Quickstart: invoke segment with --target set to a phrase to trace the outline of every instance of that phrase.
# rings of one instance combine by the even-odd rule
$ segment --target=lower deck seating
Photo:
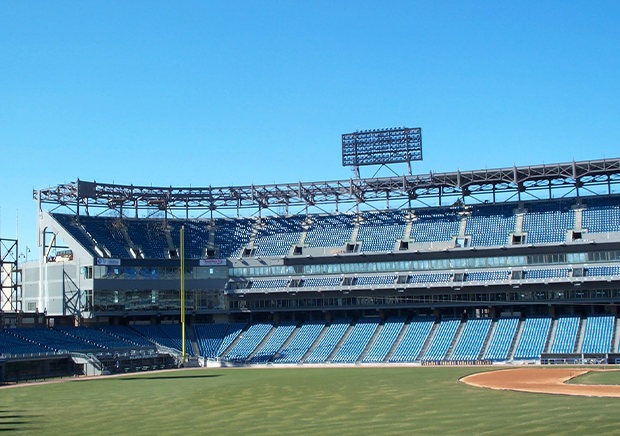
[[[336,354],[330,361],[334,363],[353,363],[357,361],[379,325],[380,318],[360,318],[357,322],[344,342],[341,346]]]
[[[270,361],[293,332],[297,325],[297,322],[284,322],[278,326],[266,342],[257,352],[250,361],[250,363],[266,363]]]
[[[421,360],[424,361],[439,361],[444,359],[452,341],[461,323],[461,320],[443,320],[439,325],[436,333],[426,352]]]
[[[483,358],[484,360],[497,361],[506,360],[510,351],[510,347],[516,334],[519,323],[519,319],[515,317],[508,317],[504,318],[500,318],[496,323],[496,326]]]
[[[246,360],[270,331],[274,326],[270,323],[256,323],[251,325],[249,329],[242,335],[240,339],[231,350],[230,350],[221,358],[226,361],[241,362]]]
[[[386,357],[404,326],[405,321],[405,317],[390,317],[385,322],[382,329],[366,355],[361,361],[367,363],[374,362],[382,362]]]
[[[583,344],[582,342],[581,353],[607,353],[611,351],[612,341],[615,323],[615,319],[614,316],[608,315],[603,315],[601,316],[588,316],[584,333]]]
[[[405,333],[389,361],[392,362],[415,362],[435,322],[435,318],[431,317],[415,317],[409,324]]]
[[[328,358],[344,335],[352,320],[349,318],[338,318],[329,327],[325,334],[315,348],[305,360],[304,363],[323,363]]]
[[[546,340],[548,336],[551,323],[551,317],[534,317],[525,319],[521,336],[517,345],[516,350],[513,358],[517,360],[530,359],[536,359],[540,358],[540,354],[543,352]]]
[[[289,344],[279,352],[273,362],[281,364],[290,363],[298,363],[310,348],[325,326],[325,323],[321,321],[317,322],[310,321],[303,324]]]
[[[580,318],[577,316],[567,316],[559,318],[556,325],[556,330],[553,343],[550,349],[550,353],[573,353],[574,350],[578,332]]]
[[[464,329],[454,350],[454,351],[448,360],[455,361],[475,361],[480,354],[492,322],[492,318],[478,318],[476,319],[469,319],[466,323]]]

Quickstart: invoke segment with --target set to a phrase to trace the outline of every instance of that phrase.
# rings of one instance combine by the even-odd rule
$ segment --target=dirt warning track
[[[620,385],[589,385],[565,384],[569,380],[592,371],[587,369],[553,368],[519,368],[479,373],[464,377],[460,380],[467,384],[474,386],[502,390],[509,390],[525,392],[569,395],[597,397],[620,398]]]

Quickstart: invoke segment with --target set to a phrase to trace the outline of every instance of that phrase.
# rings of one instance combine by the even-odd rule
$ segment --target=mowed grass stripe
[[[388,368],[314,368],[216,369],[188,370],[33,386],[4,390],[0,393],[3,404],[10,404],[24,415],[37,415],[37,432],[49,435],[94,434],[169,435],[206,434],[251,435],[262,434],[311,435],[490,434],[620,434],[616,418],[620,400],[532,394],[476,388],[459,382],[460,377],[489,368],[444,367]]]

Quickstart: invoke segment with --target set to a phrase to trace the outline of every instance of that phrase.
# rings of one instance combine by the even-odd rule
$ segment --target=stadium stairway
[[[299,365],[300,364],[304,363],[308,356],[310,356],[314,350],[318,345],[321,341],[327,332],[330,326],[326,325],[325,325],[313,343],[299,361]]]
[[[451,343],[445,355],[443,360],[449,360],[453,353],[461,337],[466,324],[467,323],[462,321],[459,325]]]
[[[201,354],[200,353],[195,335],[193,326],[189,325],[186,325],[186,334],[189,338],[192,346],[194,356],[198,356]]]
[[[368,353],[370,349],[371,349],[380,333],[383,328],[385,323],[385,319],[382,319],[381,321],[375,330],[369,341],[366,345],[364,349],[357,360],[356,363],[361,362],[363,359]]]
[[[575,353],[580,353],[585,335],[586,325],[587,323],[585,318],[581,318],[580,321],[580,325],[578,331],[578,335],[575,348]]]
[[[547,341],[543,349],[543,353],[548,353],[551,349],[556,335],[557,329],[558,319],[553,319],[552,322],[549,334],[547,340]]]
[[[389,362],[391,358],[401,342],[409,327],[410,321],[411,323],[412,318],[409,318],[404,324],[402,328],[389,351],[386,356],[383,362]]]
[[[344,334],[338,342],[332,351],[325,360],[325,363],[330,363],[332,358],[336,355],[344,343],[351,333],[355,324],[355,323],[352,322],[347,328]]]
[[[482,346],[480,352],[476,358],[476,360],[482,360],[483,356],[484,356],[491,341],[495,332],[497,325],[497,321],[493,320],[490,326]]]
[[[436,320],[432,327],[430,332],[427,337],[420,351],[416,357],[416,361],[419,361],[426,353],[428,349],[432,343],[437,331],[440,324],[441,323]]]
[[[247,330],[251,327],[252,323],[247,323],[241,331],[231,343],[220,353],[218,357],[221,357],[227,355],[229,351],[233,349],[242,338]]]
[[[517,328],[517,331],[510,346],[509,352],[508,352],[506,360],[508,361],[512,361],[518,344],[521,338],[523,332],[523,328],[524,324],[522,320],[519,320],[519,324]]]
[[[280,352],[286,348],[295,337],[298,333],[301,327],[304,323],[302,322],[296,326],[288,338],[287,338],[279,349],[272,357],[269,361],[270,362],[276,359],[280,356]]]

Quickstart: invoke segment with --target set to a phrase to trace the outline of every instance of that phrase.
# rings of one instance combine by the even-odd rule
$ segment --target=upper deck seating
[[[527,233],[527,244],[533,244],[556,243],[565,241],[567,230],[574,228],[574,223],[575,213],[571,208],[572,202],[564,201],[551,201],[549,202],[525,204],[528,212],[524,214],[522,230]]]
[[[440,208],[433,209],[421,209],[414,212],[410,236],[416,243],[425,243],[445,241],[449,241],[458,235],[461,218],[456,209]]]
[[[466,219],[465,235],[471,235],[471,241],[470,245],[473,247],[482,246],[503,246],[508,244],[510,233],[515,231],[516,217],[513,213],[513,206],[479,206],[472,210],[472,214]]]
[[[287,254],[292,245],[297,244],[300,240],[303,230],[302,223],[306,217],[300,216],[285,217],[287,218],[279,217],[264,218],[261,227],[258,232],[254,241],[255,251],[255,256],[282,256]]]
[[[361,245],[360,252],[378,252],[394,250],[397,239],[403,239],[406,224],[405,217],[401,211],[389,211],[385,212],[367,212],[361,214],[361,223],[358,230],[357,241],[361,241]]]
[[[241,248],[249,244],[254,226],[254,220],[249,218],[241,218],[237,219],[219,219],[215,220],[214,246],[219,247],[219,258],[238,257],[241,255]]]
[[[582,211],[582,228],[587,229],[589,233],[595,233],[616,232],[620,231],[620,199],[617,197],[609,197],[607,198],[588,198],[583,201],[588,207]]]
[[[354,227],[351,215],[345,214],[339,215],[317,215],[312,217],[312,223],[309,228],[306,235],[305,242],[309,248],[326,247],[341,247],[346,242],[351,240]]]

